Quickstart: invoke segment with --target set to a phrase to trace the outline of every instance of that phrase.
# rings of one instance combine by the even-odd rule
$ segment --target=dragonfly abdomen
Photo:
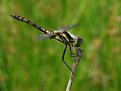
[[[16,15],[12,15],[10,16],[17,20],[24,22],[36,28],[42,32],[44,33],[48,33],[47,32],[43,30],[40,26],[25,18],[21,16]]]

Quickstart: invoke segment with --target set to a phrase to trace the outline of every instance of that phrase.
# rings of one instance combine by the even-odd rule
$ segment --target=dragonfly
[[[44,33],[42,34],[37,36],[38,39],[48,39],[46,38],[54,39],[64,44],[65,46],[64,51],[63,49],[62,60],[66,66],[70,69],[71,72],[72,70],[68,64],[66,63],[65,59],[64,59],[67,48],[68,46],[70,50],[70,53],[71,57],[75,57],[75,52],[74,54],[72,50],[77,48],[81,46],[83,43],[83,39],[79,36],[77,34],[77,36],[69,32],[68,30],[77,26],[77,24],[68,25],[66,26],[62,26],[55,30],[51,30],[49,29],[43,28],[37,24],[33,22],[30,20],[18,15],[13,14],[11,15],[10,16],[17,20],[28,24],[32,26],[42,32]]]

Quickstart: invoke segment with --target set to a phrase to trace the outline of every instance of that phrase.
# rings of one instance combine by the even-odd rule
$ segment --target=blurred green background
[[[55,29],[60,26],[77,23],[81,25],[75,28],[70,31],[76,35],[80,35],[83,38],[84,42],[81,48],[84,49],[84,54],[79,63],[75,75],[71,91],[121,91],[121,15],[121,0],[50,0],[0,0],[0,91],[64,91],[66,87],[69,78],[70,72],[68,68],[63,64],[61,57],[64,47],[64,45],[56,41],[52,40],[43,40],[45,41],[35,40],[36,36],[42,34],[34,28],[28,25],[15,20],[9,16],[11,14],[15,14],[23,16],[33,21],[38,24],[44,28]],[[65,58],[68,64],[71,66],[73,62],[73,58],[71,58],[69,54],[69,50],[68,50]]]

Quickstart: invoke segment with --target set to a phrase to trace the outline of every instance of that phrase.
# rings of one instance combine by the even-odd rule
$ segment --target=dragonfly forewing
[[[67,31],[72,28],[74,28],[80,25],[78,24],[70,24],[72,25],[60,26],[56,29],[60,30]]]

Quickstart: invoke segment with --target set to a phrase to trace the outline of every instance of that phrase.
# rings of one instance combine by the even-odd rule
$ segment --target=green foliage
[[[85,43],[81,46],[84,50],[84,54],[80,62],[76,71],[74,80],[72,88],[72,91],[121,91],[121,70],[120,72],[121,66],[121,22],[121,0],[50,0],[5,0],[0,0],[0,91],[64,91],[66,87],[69,77],[70,72],[68,68],[64,64],[61,59],[62,52],[64,48],[64,45],[56,41],[47,39],[49,40],[40,41],[35,39],[36,36],[41,34],[39,31],[26,24],[17,21],[10,17],[10,14],[15,14],[23,16],[37,23],[44,28],[53,29],[57,29],[55,28],[59,26],[66,25],[76,23],[80,24],[80,26],[70,31],[73,33],[81,36]],[[67,50],[66,60],[70,67],[73,62],[73,58],[71,58]]]

